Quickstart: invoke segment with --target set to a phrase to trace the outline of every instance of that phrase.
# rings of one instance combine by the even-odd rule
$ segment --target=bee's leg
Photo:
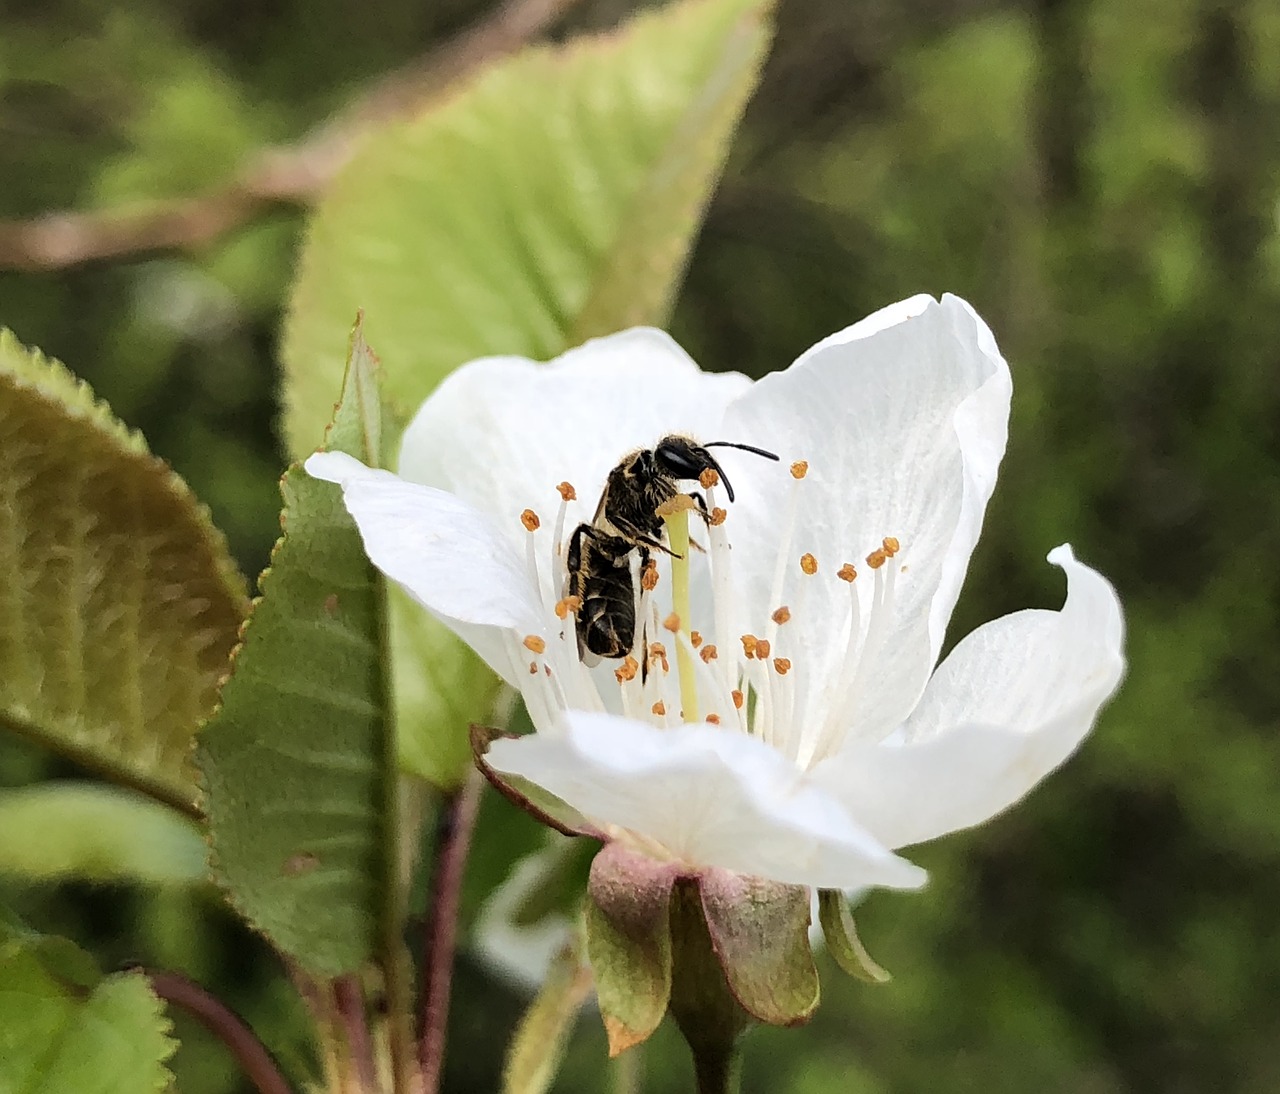
[[[696,511],[703,521],[709,523],[710,519],[710,515],[704,495],[697,491],[690,491],[687,496],[695,502],[697,507]]]

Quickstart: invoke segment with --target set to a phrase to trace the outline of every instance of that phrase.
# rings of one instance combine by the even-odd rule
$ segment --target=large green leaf
[[[193,822],[146,798],[102,785],[62,781],[0,791],[0,875],[11,875],[29,881],[53,881],[69,878],[191,884],[205,878],[205,854],[203,841]]]
[[[333,185],[312,220],[284,333],[284,427],[292,451],[303,454],[326,419],[342,369],[343,325],[359,306],[367,310],[369,335],[386,363],[385,388],[402,421],[447,373],[467,359],[500,352],[546,359],[592,336],[635,324],[665,322],[694,235],[769,40],[770,0],[693,0],[642,16],[613,34],[532,50],[494,68],[442,106],[371,137]],[[488,720],[494,695],[492,677],[436,624],[397,606],[393,627],[402,763],[441,785],[455,784],[466,767],[466,722]]]
[[[228,558],[224,542],[182,481],[60,364],[22,346],[9,331],[0,331],[0,648],[0,722],[105,774],[192,812],[195,787],[187,758],[195,728],[211,709],[247,606],[242,582]]]
[[[323,977],[353,972],[380,951],[395,843],[392,811],[395,776],[383,654],[384,598],[381,580],[365,556],[358,531],[344,508],[338,487],[313,479],[297,464],[282,479],[284,535],[276,547],[217,712],[201,733],[197,761],[202,775],[215,872],[244,916],[306,970]],[[382,444],[376,365],[357,327],[350,340],[350,362],[341,400],[325,445],[376,465]]]
[[[38,936],[6,918],[0,918],[0,1091],[7,1094],[144,1094],[166,1090],[171,1082],[165,1063],[176,1047],[160,1003],[140,973],[121,973],[101,979],[91,959],[67,940]]]

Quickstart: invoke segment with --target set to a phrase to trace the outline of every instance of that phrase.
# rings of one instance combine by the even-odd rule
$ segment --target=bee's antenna
[[[750,452],[760,456],[774,461],[778,461],[780,457],[776,454],[751,445],[732,442],[710,442],[703,445],[704,448],[717,447],[729,447]]]

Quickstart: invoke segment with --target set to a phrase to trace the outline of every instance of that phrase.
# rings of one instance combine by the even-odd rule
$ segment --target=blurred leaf
[[[389,816],[395,779],[382,652],[382,582],[365,556],[359,534],[334,485],[313,479],[297,464],[282,479],[284,537],[278,542],[217,713],[201,732],[197,762],[202,772],[215,872],[243,915],[307,970],[324,978],[357,971],[378,949],[392,840]],[[381,445],[381,422],[375,361],[357,325],[350,339],[350,365],[326,445],[376,466]]]
[[[9,874],[31,881],[51,881],[74,878],[102,881],[120,880],[153,883],[190,883],[205,877],[205,847],[201,837],[191,822],[149,799],[91,783],[53,782],[0,792],[0,875]]]
[[[140,973],[122,973],[100,979],[91,959],[66,939],[45,938],[0,918],[0,1091],[27,1094],[141,1094],[169,1089],[170,1076],[164,1064],[176,1047],[161,1005]]]
[[[545,1094],[554,1080],[579,1011],[591,992],[592,979],[590,971],[573,946],[566,946],[552,963],[546,982],[520,1021],[508,1052],[503,1077],[503,1094]]]
[[[211,709],[247,606],[241,581],[226,554],[224,542],[183,482],[60,364],[22,347],[9,331],[0,331],[0,538],[0,722],[116,780],[192,812],[195,791],[187,759],[194,729]]]
[[[305,453],[328,412],[341,367],[342,326],[357,307],[367,308],[371,338],[383,353],[389,400],[402,417],[411,413],[449,371],[470,358],[498,352],[549,358],[590,337],[631,325],[665,321],[687,254],[769,39],[769,0],[696,0],[644,16],[615,34],[527,52],[497,67],[443,106],[371,138],[327,194],[310,225],[284,335],[284,425],[291,452]],[[489,719],[498,687],[491,673],[445,629],[393,591],[392,631],[402,764],[440,786],[456,786],[468,764],[466,726]]]

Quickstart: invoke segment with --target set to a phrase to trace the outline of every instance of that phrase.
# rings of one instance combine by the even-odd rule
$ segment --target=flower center
[[[592,578],[604,583],[587,598],[570,591],[568,507],[578,496],[568,481],[558,485],[560,504],[551,534],[532,508],[521,514],[529,576],[547,608],[544,631],[510,640],[510,655],[534,726],[553,726],[562,710],[614,711],[667,728],[688,720],[738,728],[783,752],[804,770],[836,751],[854,725],[891,627],[901,544],[889,535],[864,558],[871,582],[846,560],[835,569],[808,551],[795,555],[807,462],[791,464],[792,483],[780,523],[766,618],[749,621],[735,596],[726,510],[716,504],[717,477],[711,472],[700,481],[706,502],[705,520],[694,524],[705,532],[705,545],[690,541],[688,517],[694,501],[683,493],[658,513],[666,522],[669,551],[660,570],[655,549],[642,566],[640,550],[590,561]],[[578,637],[583,618],[604,611],[610,634],[630,636],[630,650],[601,669]],[[709,569],[711,643],[698,630],[690,584],[690,564],[701,554]]]

